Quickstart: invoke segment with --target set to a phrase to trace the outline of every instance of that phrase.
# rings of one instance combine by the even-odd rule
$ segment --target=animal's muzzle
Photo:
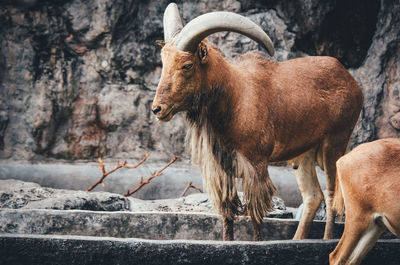
[[[154,108],[153,107],[152,111],[156,116],[160,111],[161,113],[162,107],[161,106],[158,106]]]

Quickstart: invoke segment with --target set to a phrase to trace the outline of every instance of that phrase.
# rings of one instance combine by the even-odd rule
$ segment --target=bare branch
[[[133,166],[124,166],[124,168],[132,169],[136,168],[142,164],[144,162],[145,162],[148,157],[149,157],[150,153],[149,151],[147,154],[146,152],[146,154],[142,160],[135,165]]]
[[[175,156],[172,160],[161,169],[150,176],[148,179],[144,180],[142,178],[138,186],[131,191],[129,189],[124,196],[126,197],[130,196],[136,192],[140,189],[145,185],[151,182],[152,179],[163,174],[162,172],[173,163],[178,159],[181,157],[179,156]]]
[[[193,182],[190,182],[186,187],[180,197],[181,197],[185,196],[186,192],[191,188],[192,188],[199,191],[200,193],[204,193],[203,192],[199,186],[196,186],[191,183]]]
[[[107,172],[105,172],[105,167],[103,163],[101,158],[99,156],[98,161],[99,165],[102,171],[103,175]]]
[[[106,172],[104,163],[103,162],[101,158],[98,158],[98,162],[102,172],[102,176],[97,182],[87,189],[87,191],[90,191],[94,189],[97,185],[102,184],[104,187],[104,183],[103,182],[106,177],[112,173],[123,167],[124,168],[131,169],[136,168],[142,164],[149,156],[150,153],[147,153],[143,159],[137,164],[134,166],[127,166],[127,162],[125,160],[121,165],[118,160],[115,168],[107,172]]]

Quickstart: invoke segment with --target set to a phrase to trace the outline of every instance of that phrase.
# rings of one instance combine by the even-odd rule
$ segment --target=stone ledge
[[[41,187],[38,183],[26,182],[13,179],[0,180],[0,209],[41,209],[64,210],[110,211],[151,212],[193,212],[214,213],[212,200],[204,193],[197,193],[173,199],[147,200],[143,200],[135,198],[125,197],[119,194],[104,192],[89,192],[72,190],[56,189]],[[287,210],[283,200],[274,196],[272,200],[274,209],[265,217],[276,218],[293,218],[292,211]],[[239,192],[239,198],[243,194]]]
[[[217,240],[221,240],[222,225],[220,216],[215,214],[186,212],[109,212],[73,210],[22,209],[2,209],[0,213],[0,233],[25,234],[42,234],[96,236],[108,236],[126,238],[133,237],[137,238],[169,240],[174,239]],[[288,219],[264,218],[262,229],[264,240],[273,240],[292,239],[298,224],[298,220]],[[249,217],[241,217],[235,222],[234,231],[235,240],[252,240],[253,228]],[[319,221],[314,221],[311,228],[310,238],[323,238],[325,222]],[[335,239],[341,235],[344,225],[340,223],[335,225]]]
[[[0,264],[81,264],[144,264],[148,265],[155,264],[216,264],[220,265],[227,264],[305,264],[309,265],[316,264],[327,264],[329,254],[337,244],[338,240],[321,240],[246,242],[193,241],[184,240],[164,241],[137,239],[121,239],[105,237],[58,236],[13,235],[0,234]],[[400,240],[380,240],[364,260],[363,265],[380,264],[391,265],[400,264],[400,257],[398,253]]]
[[[23,234],[62,235],[95,236],[107,236],[123,238],[137,238],[167,240],[183,239],[188,240],[221,240],[222,224],[220,216],[215,214],[187,212],[102,212],[76,210],[14,209],[2,209],[0,213],[0,233]],[[263,240],[284,240],[292,238],[297,228],[298,221],[293,219],[264,218],[262,228]],[[235,240],[244,241],[252,241],[253,228],[249,217],[241,217],[234,223],[234,234]],[[313,221],[310,231],[309,238],[314,239],[322,239],[326,222]],[[334,238],[339,238],[343,231],[343,223],[335,223]],[[394,239],[394,235],[387,231],[381,236],[381,239]]]

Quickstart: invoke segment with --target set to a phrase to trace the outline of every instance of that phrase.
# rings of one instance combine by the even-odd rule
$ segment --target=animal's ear
[[[164,47],[166,43],[165,41],[161,40],[156,40],[156,44],[162,47]]]
[[[207,45],[203,42],[202,41],[199,45],[198,51],[198,55],[201,63],[204,64],[208,62],[208,52]]]

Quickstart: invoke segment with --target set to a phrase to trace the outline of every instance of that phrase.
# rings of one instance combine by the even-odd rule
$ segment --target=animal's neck
[[[192,162],[199,165],[203,176],[203,186],[213,199],[215,208],[221,215],[233,218],[240,213],[242,206],[237,193],[235,179],[238,169],[238,163],[237,154],[232,143],[228,138],[230,129],[232,126],[233,113],[231,109],[235,104],[236,99],[232,92],[232,88],[229,83],[229,66],[225,65],[226,61],[221,56],[219,61],[210,61],[203,67],[204,75],[203,82],[201,91],[194,96],[192,109],[186,113],[190,125],[186,139],[191,147],[191,156]],[[209,53],[209,56],[215,59],[214,54]]]
[[[209,51],[210,60],[204,68],[203,70],[206,77],[204,83],[202,85],[202,90],[195,96],[192,110],[188,112],[187,116],[190,122],[196,122],[200,127],[206,124],[217,134],[224,134],[231,129],[235,111],[235,109],[238,105],[238,101],[240,96],[240,91],[236,88],[240,87],[240,81],[239,74],[235,68],[228,63],[218,51],[214,50]]]

